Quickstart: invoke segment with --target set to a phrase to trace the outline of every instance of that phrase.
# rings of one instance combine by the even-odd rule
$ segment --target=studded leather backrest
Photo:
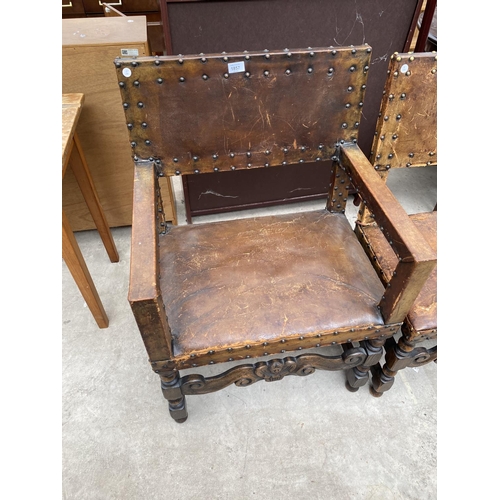
[[[117,58],[115,62],[130,139],[136,159],[154,159],[165,175],[174,175],[233,170],[331,159],[340,141],[356,141],[361,120],[363,100],[370,61],[371,48],[365,45],[356,47],[304,49],[203,55],[130,58]]]
[[[375,135],[372,147],[371,160],[376,169],[381,171],[401,167],[420,167],[437,163],[437,55],[433,53],[395,54],[391,58]]]

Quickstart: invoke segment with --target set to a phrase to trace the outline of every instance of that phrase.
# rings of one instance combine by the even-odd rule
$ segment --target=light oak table
[[[76,130],[84,99],[84,93],[62,94],[62,179],[64,177],[69,165],[77,181],[94,222],[102,240],[111,262],[118,262],[119,256],[108,224],[94,185]],[[62,252],[63,258],[83,296],[99,327],[104,328],[108,327],[109,321],[80,249],[78,245],[67,217],[63,208],[62,213]]]

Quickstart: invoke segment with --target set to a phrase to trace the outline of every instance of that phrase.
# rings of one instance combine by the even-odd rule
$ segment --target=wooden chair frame
[[[367,45],[358,47],[328,48],[151,58],[116,59],[117,76],[122,93],[126,120],[134,153],[135,168],[129,300],[153,369],[160,376],[163,395],[169,402],[170,415],[179,423],[187,419],[185,395],[211,393],[232,384],[243,387],[259,380],[274,381],[289,375],[308,375],[318,369],[347,370],[347,387],[354,391],[367,382],[370,368],[380,360],[384,341],[396,332],[435,264],[435,255],[357,145],[357,134],[371,48]],[[339,329],[271,339],[267,342],[248,341],[215,348],[209,345],[190,353],[176,354],[162,289],[162,280],[168,280],[170,276],[161,276],[160,238],[169,230],[162,219],[161,195],[158,185],[158,177],[280,165],[317,157],[332,159],[332,179],[326,210],[343,218],[349,189],[355,187],[383,229],[398,256],[398,266],[378,304],[382,323],[351,328],[347,325]],[[323,137],[329,139],[312,148],[311,143],[301,148],[287,127],[281,127],[272,147],[266,146],[252,126],[251,108],[240,109],[241,134],[252,134],[252,150],[217,154],[219,136],[208,123],[201,123],[204,105],[213,113],[215,123],[227,96],[216,102],[204,95],[212,88],[218,89],[231,79],[255,94],[258,89],[276,91],[265,79],[276,75],[277,96],[287,99],[280,86],[290,74],[304,71],[293,86],[311,88],[312,94],[300,94],[318,110],[321,126],[310,132],[314,145]],[[212,364],[251,359],[288,352],[295,355],[235,366],[214,377],[192,374],[181,377],[180,370]],[[345,352],[337,357],[311,353],[295,356],[297,351],[338,344]],[[196,105],[177,96],[185,92],[185,81],[193,82],[193,93],[200,92],[203,97]],[[249,61],[246,70],[233,75],[224,70],[229,64]],[[342,95],[342,101],[314,92],[328,86],[330,93]],[[178,131],[187,115],[189,134]],[[267,108],[259,106],[258,111],[265,124]],[[306,80],[314,72],[319,72],[316,80]],[[188,149],[204,146],[201,154]],[[214,81],[213,87],[203,86],[210,78]],[[268,106],[280,105],[273,97]],[[242,99],[243,106],[254,101]],[[238,135],[234,135],[233,143],[238,144]]]

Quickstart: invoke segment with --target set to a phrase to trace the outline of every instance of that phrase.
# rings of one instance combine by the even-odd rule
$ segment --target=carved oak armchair
[[[391,168],[437,167],[437,53],[395,53],[391,58],[371,154],[371,162],[385,183]],[[409,311],[401,328],[402,334],[397,343],[392,336],[385,345],[386,359],[383,369],[378,363],[372,366],[372,376],[371,391],[374,396],[380,396],[393,385],[396,372],[404,368],[419,366],[437,359],[437,345],[431,348],[416,346],[424,341],[437,339],[437,266],[430,275]],[[381,230],[366,207],[360,207],[355,231],[384,285],[389,283],[398,262],[397,256],[384,237]],[[411,214],[410,218],[434,251],[437,251],[437,208],[430,212]]]
[[[395,334],[436,262],[433,252],[356,144],[371,54],[370,46],[251,52],[171,57],[117,58],[115,64],[135,161],[135,172],[129,300],[154,371],[160,375],[162,392],[169,403],[170,415],[179,423],[187,419],[185,395],[210,393],[230,385],[245,386],[260,380],[273,381],[288,375],[309,375],[317,369],[347,370],[347,384],[353,391],[368,381],[369,368],[382,358],[384,340]],[[188,174],[215,175],[241,169],[301,163],[315,159],[332,161],[331,185],[325,210],[212,223],[167,227],[163,221],[158,177]],[[382,284],[344,214],[349,187],[357,188],[399,256],[395,274],[386,286]],[[180,370],[233,362],[222,374],[210,377],[194,374],[180,376]],[[319,347],[342,345],[342,355],[317,354]]]

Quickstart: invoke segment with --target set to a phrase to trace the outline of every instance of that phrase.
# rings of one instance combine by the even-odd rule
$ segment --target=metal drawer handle
[[[72,3],[71,1],[67,4],[63,4],[62,6],[63,8],[72,7]]]
[[[113,6],[121,6],[122,4],[122,0],[118,0],[120,1],[116,3],[104,2],[108,4],[106,5]],[[104,4],[99,0],[99,5],[101,6]]]

